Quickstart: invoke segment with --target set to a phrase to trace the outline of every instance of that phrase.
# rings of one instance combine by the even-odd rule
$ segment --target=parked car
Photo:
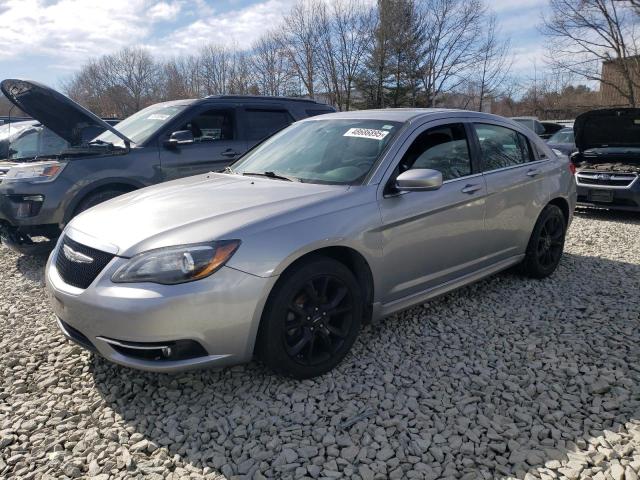
[[[549,138],[558,131],[563,128],[563,125],[554,122],[544,121],[543,122],[539,121],[537,117],[511,117],[512,120],[517,122],[525,126],[536,133],[540,138],[545,139]]]
[[[550,138],[559,131],[565,127],[562,124],[554,122],[546,121],[542,121],[540,122],[544,129],[544,132],[538,136],[546,140]]]
[[[640,109],[632,108],[616,108],[589,111],[577,117],[574,125],[576,146],[578,150],[571,158],[577,169],[576,176],[578,188],[578,205],[619,210],[640,211],[640,183],[638,179],[640,172]]]
[[[0,175],[4,175],[17,162],[22,162],[34,159],[38,157],[46,157],[59,154],[72,147],[68,142],[34,119],[26,121],[7,124],[0,126],[0,161],[9,160],[0,166]],[[83,134],[86,142],[88,142],[103,132],[104,128],[97,127],[84,130]],[[118,124],[118,119],[103,119],[111,125]]]
[[[249,361],[255,353],[271,368],[300,379],[322,374],[337,365],[353,344],[363,322],[382,317],[517,264],[530,277],[545,278],[557,268],[575,203],[575,183],[568,159],[559,160],[543,142],[523,126],[495,115],[464,111],[394,109],[336,113],[299,121],[260,145],[222,173],[207,173],[132,192],[97,206],[70,221],[46,265],[47,289],[64,335],[116,363],[146,370],[171,371],[210,365],[222,366]]]
[[[560,151],[564,155],[569,156],[577,150],[575,143],[574,133],[573,128],[562,128],[547,140],[547,145],[551,148]]]
[[[31,118],[22,116],[0,116],[0,126],[5,125],[10,123],[26,121],[31,120]]]
[[[528,128],[539,136],[543,135],[545,133],[545,129],[541,122],[535,117],[511,117],[511,121],[512,120]]]
[[[37,82],[17,80],[4,80],[0,88],[8,99],[71,144],[67,150],[36,162],[31,159],[21,162],[0,164],[0,232],[3,243],[23,253],[50,251],[61,229],[73,216],[103,201],[136,189],[168,180],[221,169],[266,137],[295,121],[309,116],[334,111],[331,107],[309,100],[271,97],[231,96],[213,96],[202,99],[167,102],[149,106],[113,127],[65,96]],[[87,132],[98,128],[108,131],[87,142]]]

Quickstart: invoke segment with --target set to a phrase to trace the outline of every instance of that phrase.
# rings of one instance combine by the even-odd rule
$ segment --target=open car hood
[[[601,109],[589,111],[578,116],[574,122],[575,144],[580,152],[595,148],[620,147],[633,147],[640,148],[640,108],[617,108],[615,109]]]
[[[110,131],[123,140],[127,146],[132,142],[121,133],[91,112],[57,91],[35,81],[14,79],[5,79],[0,84],[0,90],[9,100],[21,110],[40,122],[68,142],[72,146],[80,146],[84,140],[82,133],[85,128],[99,128]]]

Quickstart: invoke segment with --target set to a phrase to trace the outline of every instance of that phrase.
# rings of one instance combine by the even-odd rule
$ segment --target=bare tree
[[[486,97],[494,97],[498,95],[500,88],[504,85],[509,73],[512,64],[512,60],[508,55],[510,43],[508,39],[504,40],[500,40],[495,15],[490,15],[480,44],[477,70],[478,74],[475,77],[474,82],[477,86],[477,107],[478,111],[483,111]]]
[[[333,5],[332,13],[333,17],[333,33],[336,45],[339,84],[338,88],[342,91],[341,109],[350,110],[355,79],[360,73],[363,67],[366,50],[372,39],[372,30],[374,23],[374,11],[360,0],[338,0]]]
[[[278,33],[274,32],[269,32],[254,43],[251,50],[252,54],[250,62],[254,73],[254,78],[259,92],[265,95],[279,96],[288,94],[290,90],[290,86],[292,75],[291,67],[288,62],[287,56],[282,47],[283,42]]]
[[[425,5],[426,29],[429,33],[427,44],[425,59],[422,66],[422,77],[427,106],[434,106],[437,97],[441,94],[455,89],[464,83],[471,69],[478,61],[478,40],[481,36],[486,10],[485,6],[478,0],[428,0]]]
[[[635,36],[636,20],[629,3],[611,0],[550,0],[549,8],[550,14],[544,18],[543,32],[551,41],[548,61],[553,68],[567,71],[589,81],[597,81],[617,91],[627,102],[630,106],[636,106],[638,102],[640,60],[637,40]],[[617,74],[621,81],[612,80],[610,76],[603,75],[603,66],[606,62]]]
[[[318,62],[318,33],[320,29],[320,13],[326,8],[322,0],[299,0],[284,19],[283,26],[282,47],[286,52],[294,72],[302,83],[308,95],[313,98],[315,93],[316,79],[316,69]]]

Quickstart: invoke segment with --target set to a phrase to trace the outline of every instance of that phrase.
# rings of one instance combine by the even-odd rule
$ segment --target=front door
[[[432,288],[465,275],[481,268],[487,251],[484,224],[486,189],[483,178],[472,160],[470,145],[464,124],[460,122],[435,125],[431,123],[415,131],[407,142],[408,146],[387,184],[385,193],[380,200],[385,273],[380,293],[383,303],[388,303]],[[442,172],[444,182],[441,188],[433,191],[415,192],[393,192],[394,179],[400,172],[414,168],[433,169]]]
[[[164,181],[208,172],[221,170],[245,152],[247,148],[247,141],[238,139],[238,134],[235,107],[212,107],[208,106],[205,110],[201,110],[168,131],[160,138],[160,159]],[[193,133],[194,143],[166,147],[163,142],[168,139],[173,131],[189,130]]]

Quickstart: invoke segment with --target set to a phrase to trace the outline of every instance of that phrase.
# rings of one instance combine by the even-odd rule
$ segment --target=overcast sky
[[[109,53],[129,45],[147,46],[157,56],[194,53],[205,43],[248,46],[264,31],[276,25],[296,0],[0,0],[0,78],[15,77],[37,80],[55,87],[90,58]],[[513,73],[526,76],[532,74],[534,62],[541,68],[544,55],[543,42],[537,30],[542,8],[547,4],[546,0],[489,0],[489,4],[497,14],[503,35],[510,37],[514,56]]]

